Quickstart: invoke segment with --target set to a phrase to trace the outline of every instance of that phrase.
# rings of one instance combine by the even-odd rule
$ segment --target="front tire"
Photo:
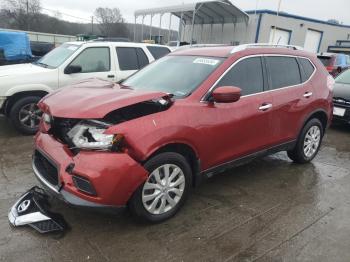
[[[307,163],[313,160],[317,154],[320,148],[322,142],[323,136],[323,126],[319,119],[314,118],[309,121],[304,127],[298,139],[296,146],[293,150],[287,152],[290,159],[296,163],[303,164]]]
[[[21,98],[15,102],[10,111],[9,117],[16,130],[25,135],[34,135],[38,130],[39,125],[42,114],[41,110],[38,108],[37,103],[40,101],[41,97],[37,96],[30,96]]]
[[[172,217],[180,210],[187,198],[190,190],[192,177],[192,171],[185,157],[177,153],[167,152],[166,153],[162,153],[152,158],[144,165],[145,169],[149,171],[149,176],[146,182],[141,185],[136,191],[129,202],[130,211],[135,215],[143,220],[154,223],[158,223],[166,220]]]

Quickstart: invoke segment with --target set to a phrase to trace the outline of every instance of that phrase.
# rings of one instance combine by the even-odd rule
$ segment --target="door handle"
[[[311,92],[306,92],[303,96],[306,98],[308,98],[312,96],[314,94]]]
[[[114,78],[116,76],[114,75],[107,75],[108,78]]]
[[[269,104],[265,103],[263,104],[259,107],[260,112],[261,111],[266,111],[271,108],[272,108],[272,104]]]

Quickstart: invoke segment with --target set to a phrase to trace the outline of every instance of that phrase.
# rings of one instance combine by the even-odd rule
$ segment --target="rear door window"
[[[136,50],[138,62],[139,69],[143,68],[144,67],[149,64],[149,61],[144,51],[140,48],[136,48],[135,50]]]
[[[298,64],[296,58],[292,57],[288,57],[278,56],[274,57],[273,56],[269,57],[265,57],[266,61],[270,78],[271,89],[277,89],[290,86],[297,85],[301,83],[301,76]]]
[[[146,55],[142,49],[141,48],[127,47],[118,47],[116,48],[119,65],[120,70],[124,71],[131,70],[138,70],[142,68],[149,63],[149,61]]]
[[[150,52],[152,55],[156,60],[170,53],[170,50],[169,49],[165,47],[151,46],[147,46],[147,48]]]
[[[233,86],[238,87],[242,89],[242,96],[247,95],[263,92],[264,90],[264,81],[262,65],[262,61],[260,57],[254,57],[248,58],[243,60],[239,62],[228,72],[224,76],[219,82],[216,87],[223,86]]]

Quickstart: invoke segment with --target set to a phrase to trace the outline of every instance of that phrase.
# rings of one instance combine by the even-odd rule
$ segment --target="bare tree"
[[[100,7],[95,10],[95,16],[100,28],[101,33],[106,36],[126,36],[128,31],[125,25],[125,21],[121,14],[120,10],[117,8],[104,8]]]
[[[40,0],[4,0],[2,8],[4,9],[6,14],[8,18],[13,20],[13,24],[15,25],[17,29],[24,30],[29,30],[32,24],[37,20],[41,10],[41,5]]]

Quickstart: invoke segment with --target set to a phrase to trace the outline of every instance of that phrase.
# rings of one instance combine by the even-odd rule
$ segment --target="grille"
[[[339,105],[347,107],[350,107],[350,101],[342,98],[334,98],[333,101],[335,105]]]
[[[41,176],[45,178],[46,181],[55,186],[57,186],[59,182],[58,179],[58,171],[55,165],[54,165],[42,154],[38,151],[35,151],[34,156],[34,164]]]
[[[41,233],[46,233],[58,231],[62,231],[63,229],[62,225],[59,224],[53,220],[49,219],[51,220],[42,221],[29,224],[32,227],[37,230]]]

